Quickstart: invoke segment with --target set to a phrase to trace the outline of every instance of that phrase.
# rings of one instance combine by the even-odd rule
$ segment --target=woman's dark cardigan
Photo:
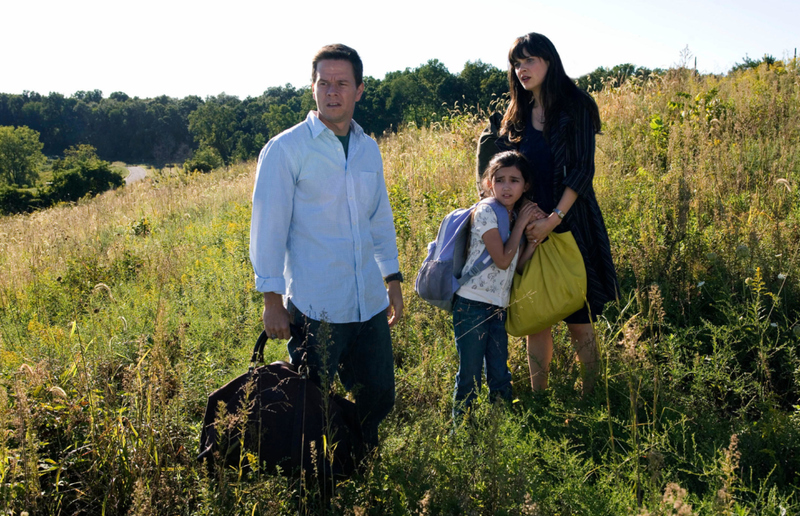
[[[599,315],[605,303],[618,298],[619,287],[610,248],[610,241],[592,185],[595,168],[594,160],[595,148],[595,130],[588,110],[582,109],[574,116],[562,113],[556,126],[552,128],[548,140],[553,162],[553,197],[555,204],[560,200],[566,187],[572,188],[579,195],[562,222],[573,234],[583,257],[587,275],[587,299],[592,314]],[[502,117],[498,112],[490,116],[489,125],[479,137],[477,153],[477,184],[480,192],[481,177],[492,156],[502,150],[517,150],[518,146],[509,141],[506,136],[498,136]]]

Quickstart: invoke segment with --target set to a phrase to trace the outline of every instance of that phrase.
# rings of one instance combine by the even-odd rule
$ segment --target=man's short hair
[[[324,46],[317,52],[312,61],[312,83],[316,82],[317,74],[317,65],[320,61],[327,60],[342,60],[349,61],[352,65],[357,86],[361,85],[363,81],[363,64],[358,54],[354,49],[342,44],[333,44]]]

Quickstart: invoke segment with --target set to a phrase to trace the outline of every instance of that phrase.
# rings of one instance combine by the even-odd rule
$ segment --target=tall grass
[[[0,221],[0,512],[12,514],[292,514],[299,510],[330,514],[792,514],[800,510],[797,489],[800,472],[800,359],[798,355],[798,236],[800,169],[800,88],[796,63],[778,63],[724,77],[699,77],[684,69],[670,70],[664,77],[607,88],[596,95],[605,125],[598,144],[595,186],[606,220],[623,291],[620,301],[609,306],[597,326],[604,375],[594,394],[582,400],[576,387],[579,374],[564,327],[558,327],[550,390],[531,394],[522,340],[510,341],[510,362],[518,401],[509,407],[490,404],[484,392],[463,430],[453,433],[449,414],[457,361],[449,316],[421,302],[413,293],[412,280],[444,213],[474,201],[474,147],[482,116],[457,111],[431,128],[409,127],[380,139],[405,277],[406,318],[393,332],[398,405],[382,426],[381,457],[352,479],[339,484],[329,503],[294,479],[234,470],[211,477],[194,460],[207,393],[244,371],[260,325],[261,297],[255,292],[248,258],[249,208],[254,166],[253,162],[195,177],[158,170],[147,181],[76,204]],[[285,348],[268,348],[267,360],[285,359]]]

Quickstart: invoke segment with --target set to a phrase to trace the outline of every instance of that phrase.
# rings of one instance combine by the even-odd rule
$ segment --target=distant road
[[[144,168],[135,166],[133,167],[126,167],[129,171],[129,175],[125,179],[126,184],[128,184],[144,179],[146,175],[146,171]]]

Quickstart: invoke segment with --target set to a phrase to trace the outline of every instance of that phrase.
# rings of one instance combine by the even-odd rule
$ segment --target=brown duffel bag
[[[198,460],[206,461],[210,472],[220,465],[224,467],[249,469],[254,461],[269,472],[279,471],[286,475],[320,476],[324,478],[344,478],[351,475],[365,453],[358,416],[354,403],[340,396],[325,392],[309,378],[303,366],[297,367],[286,362],[277,362],[256,367],[257,363],[263,363],[263,349],[268,337],[263,331],[254,348],[250,370],[209,395],[201,434]],[[304,340],[301,328],[292,325],[292,337]]]

